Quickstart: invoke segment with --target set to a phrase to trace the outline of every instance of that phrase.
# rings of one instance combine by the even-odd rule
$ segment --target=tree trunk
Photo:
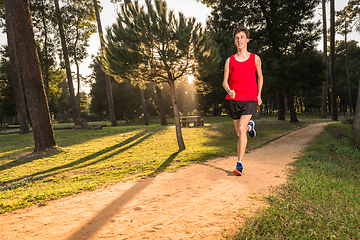
[[[349,104],[350,112],[352,115],[353,111],[352,102],[351,90],[349,76],[348,61],[348,57],[347,40],[347,36],[346,31],[347,31],[345,28],[345,53],[346,61],[345,59],[346,74],[347,86],[348,90]],[[345,25],[346,27],[346,24]]]
[[[146,106],[145,102],[144,93],[143,89],[140,86],[140,93],[141,99],[143,110],[145,125],[149,125],[147,113]]]
[[[216,102],[212,102],[212,116],[216,116],[215,103]]]
[[[163,100],[162,91],[160,87],[156,84],[155,83],[155,88],[157,96],[159,106],[159,110],[160,114],[161,125],[167,125],[167,122],[165,108]]]
[[[326,65],[327,66],[327,33],[326,14],[326,1],[328,0],[322,0],[322,5],[323,25],[323,60]],[[326,79],[323,83],[322,88],[322,110],[321,117],[325,119],[327,118],[327,101],[328,95],[327,72],[327,67],[326,68]]]
[[[332,111],[332,120],[334,121],[338,121],[337,99],[336,87],[335,70],[335,6],[334,1],[336,0],[330,0],[330,71],[331,91]]]
[[[76,99],[75,97],[73,83],[68,54],[67,46],[66,44],[64,31],[62,21],[60,9],[58,0],[55,0],[56,15],[56,19],[58,24],[61,41],[63,55],[65,63],[66,73],[68,82],[68,86],[70,95],[70,99],[71,103],[74,122],[74,124],[78,126],[82,124],[79,118],[79,115],[76,103]]]
[[[325,119],[327,118],[327,105],[328,91],[328,87],[327,80],[325,81],[323,82],[322,89],[322,110],[321,117]],[[325,78],[327,79],[327,77]]]
[[[78,62],[76,58],[76,53],[75,55],[75,62],[77,74],[77,93],[76,97],[77,107],[80,115],[81,115],[80,102],[80,79],[79,66]]]
[[[30,114],[31,123],[33,130],[35,146],[34,151],[42,151],[56,146],[56,143],[53,130],[47,101],[41,72],[39,59],[35,42],[32,21],[30,13],[29,4],[28,0],[13,0],[9,3],[10,0],[6,0],[8,4],[10,4],[11,13],[13,17],[13,26],[17,49],[19,53],[18,58],[21,69],[28,106]]]
[[[286,100],[287,98],[288,105],[290,112],[290,122],[299,122],[297,118],[294,106],[294,102],[293,97],[291,93],[290,87],[288,85],[284,85],[284,89],[286,96]]]
[[[284,97],[282,93],[277,93],[278,103],[278,120],[285,120],[285,101]]]
[[[48,51],[48,46],[47,48],[48,41],[47,26],[45,16],[44,16],[45,14],[43,12],[42,21],[44,29],[44,44],[45,62],[45,86],[47,99],[49,102],[49,68]],[[43,2],[42,3],[43,5]]]
[[[17,114],[20,127],[20,134],[25,134],[30,133],[27,119],[26,106],[23,89],[21,78],[19,65],[14,36],[13,26],[10,2],[10,0],[6,0],[5,3],[5,10],[6,26],[8,46],[10,61],[12,77],[13,84],[16,104],[17,110]]]
[[[76,31],[76,38],[73,51],[74,51],[74,60],[76,68],[77,84],[77,91],[76,98],[77,106],[79,113],[80,117],[81,116],[80,101],[80,75],[79,64],[77,58],[76,49],[79,37],[79,28],[77,28]]]
[[[111,125],[114,127],[118,125],[117,124],[114,106],[113,102],[112,89],[111,85],[110,76],[109,75],[105,73],[105,80],[107,93],[109,108],[110,117],[111,121]],[[103,54],[105,53],[105,48],[103,40],[103,35],[101,21],[97,3],[97,0],[93,0],[95,13],[98,27],[98,31],[100,40],[101,49]],[[124,3],[127,4],[127,1]]]
[[[168,83],[169,83],[171,99],[172,101],[173,110],[174,114],[175,122],[176,133],[179,150],[180,151],[186,150],[185,149],[185,145],[183,140],[180,122],[180,117],[177,103],[176,98],[175,87],[175,83],[173,80],[169,80]]]
[[[360,78],[359,80],[358,93],[356,106],[355,115],[352,127],[356,132],[360,139]]]

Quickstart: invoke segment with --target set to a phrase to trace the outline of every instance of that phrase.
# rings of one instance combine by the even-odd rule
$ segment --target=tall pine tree
[[[117,24],[115,24],[108,30],[106,52],[105,57],[103,60],[104,71],[114,75],[118,74],[114,70],[117,60],[127,57],[129,61],[123,64],[129,66],[119,71],[133,71],[139,69],[143,71],[148,71],[154,78],[159,79],[168,83],[170,87],[171,100],[175,119],[176,134],[178,145],[180,151],[185,149],[180,123],[180,118],[175,91],[175,82],[196,71],[198,55],[204,55],[207,50],[207,36],[201,25],[196,23],[194,18],[186,18],[180,12],[178,20],[174,15],[173,11],[169,11],[165,2],[160,0],[151,1],[146,0],[146,12],[144,7],[140,7],[137,1],[122,8],[121,12],[118,16]]]
[[[11,14],[13,18],[15,39],[18,52],[19,62],[23,78],[24,86],[29,110],[31,122],[33,129],[35,145],[34,151],[42,151],[56,146],[56,143],[53,130],[47,101],[40,67],[40,64],[37,52],[29,6],[29,2],[26,0],[12,0],[10,5],[11,7]]]

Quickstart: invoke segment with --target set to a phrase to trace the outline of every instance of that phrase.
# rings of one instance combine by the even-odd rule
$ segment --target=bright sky
[[[195,17],[197,21],[202,23],[204,27],[205,25],[206,17],[210,15],[211,9],[205,5],[194,0],[167,0],[168,7],[176,12],[181,12],[187,17]],[[98,0],[103,7],[103,11],[101,13],[101,18],[103,29],[104,34],[105,32],[105,28],[111,26],[116,20],[117,10],[115,5],[110,2],[110,0]],[[88,67],[91,62],[90,56],[96,54],[100,46],[99,38],[97,34],[93,34],[90,39],[90,47],[88,48],[89,56],[90,57],[86,58],[80,66],[80,72],[84,77],[92,73]],[[348,0],[335,0],[335,10],[337,11],[342,9],[347,5]],[[360,34],[356,33],[353,33],[349,35],[348,39],[352,39],[356,40],[360,43]],[[0,32],[0,44],[7,44],[6,35]],[[315,20],[322,20],[321,13],[321,5],[319,5],[316,15]],[[337,35],[335,40],[342,40],[344,37]],[[145,0],[138,0],[141,5],[145,4]],[[327,14],[329,17],[329,3],[327,3]],[[319,43],[318,49],[321,50],[322,43]],[[328,22],[327,27],[331,26],[330,25],[328,16]],[[82,89],[88,93],[89,89]],[[75,71],[75,68],[72,69]]]

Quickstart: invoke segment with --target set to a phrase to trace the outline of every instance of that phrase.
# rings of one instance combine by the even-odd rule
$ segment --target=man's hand
[[[231,98],[235,98],[236,92],[235,94],[235,90],[229,90],[228,94],[230,97]]]

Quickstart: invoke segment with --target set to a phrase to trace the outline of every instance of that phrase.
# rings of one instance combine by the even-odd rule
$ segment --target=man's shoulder
[[[232,57],[233,59],[235,55],[232,55],[226,59],[226,63],[229,63]]]
[[[256,54],[254,54],[255,58],[255,60],[260,60],[260,57]]]

